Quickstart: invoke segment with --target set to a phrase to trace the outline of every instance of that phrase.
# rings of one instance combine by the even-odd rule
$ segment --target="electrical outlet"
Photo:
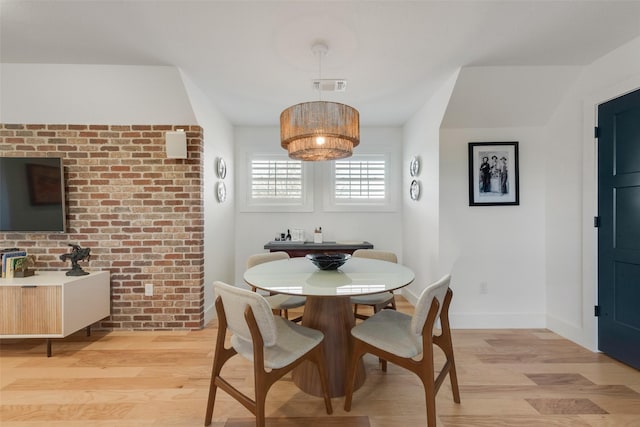
[[[144,293],[145,296],[153,296],[154,294],[153,284],[149,284],[149,283],[144,285],[145,288]]]
[[[486,282],[481,282],[480,285],[480,293],[483,294],[488,294],[488,283]]]

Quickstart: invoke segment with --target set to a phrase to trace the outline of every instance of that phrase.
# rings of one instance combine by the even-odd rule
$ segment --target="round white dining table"
[[[344,388],[349,357],[349,340],[351,328],[355,325],[355,317],[349,297],[353,296],[389,292],[406,286],[413,282],[415,276],[412,270],[400,264],[377,260],[353,257],[336,270],[320,270],[307,258],[293,258],[264,263],[245,270],[244,279],[247,284],[271,293],[305,296],[306,300],[302,321],[302,325],[322,331],[325,337],[324,342],[325,360],[329,378],[330,397],[344,396]],[[322,396],[317,368],[308,361],[293,370],[293,381],[301,390],[316,396]],[[361,362],[356,375],[356,390],[364,383],[365,376],[364,366]]]

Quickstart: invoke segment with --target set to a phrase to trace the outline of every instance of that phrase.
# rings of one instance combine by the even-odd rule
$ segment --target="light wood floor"
[[[95,332],[88,338],[81,332],[53,343],[53,357],[46,358],[43,340],[2,340],[0,351],[0,426],[5,427],[52,426],[199,426],[203,424],[216,328],[215,321],[202,331],[160,332]],[[594,354],[546,330],[453,330],[453,338],[461,392],[461,404],[454,404],[447,379],[438,395],[437,410],[440,427],[466,426],[589,426],[593,427],[640,426],[640,372],[600,354]],[[267,400],[268,426],[302,426],[377,427],[421,426],[426,424],[423,393],[418,378],[390,363],[388,373],[381,373],[373,356],[365,359],[368,376],[365,385],[355,393],[352,412],[343,411],[343,398],[333,398],[334,415],[326,416],[322,399],[307,395],[296,388],[289,375],[272,388]],[[251,413],[220,390],[216,403],[213,427],[253,426]],[[245,391],[252,390],[251,364],[236,356],[226,372]],[[410,312],[412,306],[400,299],[399,310]]]

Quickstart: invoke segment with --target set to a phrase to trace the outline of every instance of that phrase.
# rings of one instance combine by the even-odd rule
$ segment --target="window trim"
[[[265,199],[254,199],[252,196],[252,163],[254,160],[291,161],[286,154],[262,152],[244,152],[244,172],[240,184],[240,188],[244,197],[239,198],[240,205],[239,212],[313,212],[313,184],[314,180],[313,175],[313,169],[308,166],[305,162],[301,162],[301,184],[302,186],[300,199],[269,198]]]
[[[324,189],[324,210],[328,212],[387,212],[396,211],[397,191],[394,191],[396,187],[396,181],[392,175],[393,167],[393,155],[389,152],[380,152],[376,153],[355,154],[351,157],[343,160],[348,161],[361,161],[384,160],[385,164],[385,197],[381,199],[337,199],[335,194],[336,178],[336,173],[335,162],[332,162],[325,170],[324,181],[328,184]]]

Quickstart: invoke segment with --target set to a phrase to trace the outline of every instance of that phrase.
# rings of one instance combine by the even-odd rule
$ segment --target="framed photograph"
[[[47,205],[60,204],[61,196],[61,180],[60,171],[58,168],[45,165],[35,164],[26,164],[27,171],[28,187],[31,205]]]
[[[468,147],[469,167],[469,206],[519,205],[519,175],[518,142],[471,142]]]

